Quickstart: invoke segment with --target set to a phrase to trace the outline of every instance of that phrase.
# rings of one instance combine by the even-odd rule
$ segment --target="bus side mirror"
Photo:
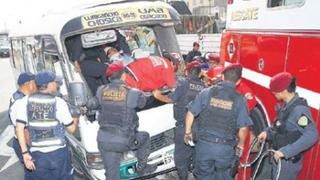
[[[84,83],[80,82],[72,82],[69,84],[70,90],[70,103],[75,106],[78,107],[85,106],[85,105],[87,102],[87,94],[86,89]]]

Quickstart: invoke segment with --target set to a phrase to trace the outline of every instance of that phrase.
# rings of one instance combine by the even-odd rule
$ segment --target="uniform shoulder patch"
[[[297,122],[299,126],[303,128],[307,126],[310,122],[309,118],[307,116],[303,115],[298,119],[298,121]]]

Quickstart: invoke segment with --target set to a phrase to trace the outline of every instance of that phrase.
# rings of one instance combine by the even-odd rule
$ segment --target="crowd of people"
[[[185,76],[175,76],[175,72],[180,68],[183,62],[176,59],[171,56],[163,57],[150,56],[138,58],[133,62],[126,63],[126,58],[115,47],[103,47],[102,52],[111,62],[101,67],[102,58],[93,55],[90,61],[74,61],[75,67],[83,74],[94,96],[86,106],[90,109],[98,109],[100,113],[97,119],[100,127],[97,138],[98,148],[102,156],[107,180],[115,180],[120,179],[119,167],[122,154],[128,151],[136,151],[137,160],[136,171],[140,176],[152,173],[157,169],[157,165],[147,163],[150,152],[150,136],[148,132],[138,131],[139,119],[136,108],[143,108],[148,100],[143,91],[152,92],[153,98],[165,103],[173,103],[173,116],[176,121],[174,140],[175,145],[174,158],[179,178],[183,180],[188,180],[190,166],[194,166],[193,176],[198,180],[226,179],[233,179],[234,174],[230,173],[235,158],[242,156],[247,137],[253,123],[250,117],[249,113],[257,103],[253,93],[241,80],[242,74],[242,64],[231,64],[225,68],[221,64],[219,54],[215,53],[208,54],[205,58],[209,65],[207,72],[203,72],[203,62],[197,60],[197,56],[201,56],[198,43],[194,43],[194,50],[189,53],[185,62]],[[10,102],[10,119],[15,128],[16,137],[13,142],[13,147],[21,162],[25,167],[25,179],[68,180],[73,178],[73,170],[65,134],[65,130],[73,134],[78,125],[79,111],[72,109],[62,98],[55,96],[61,79],[52,72],[44,71],[35,75],[27,72],[20,74],[17,84],[19,88],[13,95]],[[276,152],[274,156],[275,161],[283,160],[282,169],[285,173],[281,173],[280,179],[296,179],[301,169],[303,152],[310,147],[317,141],[318,133],[307,104],[296,92],[296,80],[291,74],[284,72],[273,76],[270,83],[270,90],[283,105],[279,110],[277,118],[273,127],[268,128],[258,136],[259,140],[271,142]],[[159,89],[165,87],[170,91],[165,93]],[[86,71],[91,65],[93,70]],[[97,53],[88,51],[87,54]]]

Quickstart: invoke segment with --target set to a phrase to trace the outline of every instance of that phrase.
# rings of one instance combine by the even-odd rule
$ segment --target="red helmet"
[[[209,53],[207,56],[208,61],[213,61],[220,62],[220,55],[218,53],[212,52],[214,53]]]

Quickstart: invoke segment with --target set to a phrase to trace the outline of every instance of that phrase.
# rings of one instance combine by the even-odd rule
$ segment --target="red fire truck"
[[[264,118],[259,122],[254,122],[255,126],[263,124],[264,127],[272,125],[274,119],[276,114],[275,108],[276,100],[269,90],[269,84],[271,77],[277,73],[284,71],[292,73],[297,79],[297,91],[299,95],[307,99],[309,105],[312,111],[313,117],[319,130],[320,112],[320,80],[316,78],[320,71],[320,24],[317,18],[320,16],[319,9],[320,5],[320,0],[261,0],[257,1],[251,0],[228,0],[226,29],[222,36],[221,47],[221,58],[224,59],[226,64],[230,63],[239,62],[244,66],[243,75],[245,83],[253,90],[258,102],[257,106]],[[320,179],[320,143],[318,143],[305,153],[305,155],[303,167],[299,177],[300,180],[316,180]]]

